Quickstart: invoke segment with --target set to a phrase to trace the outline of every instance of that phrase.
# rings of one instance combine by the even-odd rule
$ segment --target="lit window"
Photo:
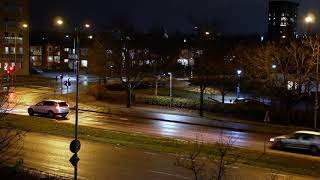
[[[56,63],[60,63],[60,56],[54,56],[54,62]]]
[[[5,54],[9,54],[9,47],[5,47]]]
[[[2,67],[1,66],[1,62],[0,65],[0,70]]]
[[[19,47],[19,54],[23,54],[23,47]]]
[[[52,56],[48,56],[48,62],[53,62],[53,57]]]
[[[8,63],[6,61],[4,64],[4,70],[6,71],[8,68]]]
[[[68,63],[69,59],[64,59],[64,63]]]
[[[65,53],[66,52],[69,52],[69,48],[64,48]]]
[[[11,65],[13,67],[15,67],[15,62],[12,62]]]
[[[284,27],[288,25],[288,19],[285,17],[281,17],[281,21],[280,26],[284,26]]]
[[[86,60],[81,60],[81,67],[87,67],[88,65],[88,61]]]
[[[15,54],[16,53],[15,48],[16,47],[11,47],[11,54]]]

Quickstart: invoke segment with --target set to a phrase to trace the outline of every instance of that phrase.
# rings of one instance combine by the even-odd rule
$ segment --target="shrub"
[[[109,90],[103,86],[96,85],[92,85],[94,86],[90,87],[88,92],[87,93],[93,96],[98,100],[110,102],[122,103],[126,102],[126,92],[124,91],[113,91]]]
[[[137,102],[151,105],[170,106],[170,101],[171,101],[170,97],[164,96],[159,96],[143,95],[139,95],[137,98]],[[194,109],[198,109],[199,107],[199,102],[195,100],[184,98],[178,98],[174,97],[172,101],[172,106],[174,107],[183,108]]]

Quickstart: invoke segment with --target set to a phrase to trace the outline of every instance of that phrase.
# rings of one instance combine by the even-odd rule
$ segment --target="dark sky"
[[[239,34],[258,33],[262,34],[266,32],[267,26],[267,0],[50,0],[30,0],[31,4],[30,8],[31,14],[31,26],[35,28],[49,27],[52,23],[52,18],[59,15],[68,18],[68,22],[77,23],[84,21],[91,21],[92,24],[97,24],[100,28],[111,23],[112,19],[123,17],[128,17],[133,23],[138,30],[148,30],[150,27],[162,25],[170,31],[190,31],[192,21],[207,21],[214,22],[220,31],[226,33]],[[320,4],[319,0],[301,0],[299,10],[299,27],[302,32],[302,23],[304,14],[311,10],[316,11],[320,11]]]

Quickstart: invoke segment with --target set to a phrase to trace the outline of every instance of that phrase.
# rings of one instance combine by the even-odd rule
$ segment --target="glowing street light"
[[[90,28],[90,24],[85,24],[85,28]]]
[[[93,37],[94,36],[90,35],[89,34],[88,39],[93,39]]]
[[[25,29],[29,27],[27,23],[23,23],[22,25],[22,29],[23,28]]]
[[[305,18],[305,22],[308,24],[314,23],[315,21],[315,19],[313,15],[311,14],[310,14],[306,17]]]
[[[277,67],[276,63],[275,65],[274,63],[272,66],[272,69],[276,69]]]
[[[210,32],[206,31],[205,34],[206,35],[210,35]]]
[[[237,73],[239,77],[242,73],[242,70],[237,70]]]
[[[57,18],[56,23],[58,26],[62,26],[64,23],[62,19],[58,19]]]

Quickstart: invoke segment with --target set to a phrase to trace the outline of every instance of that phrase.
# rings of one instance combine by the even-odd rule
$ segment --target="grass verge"
[[[107,143],[116,144],[129,147],[140,148],[146,150],[156,151],[161,152],[181,154],[183,152],[188,152],[193,150],[193,144],[185,141],[170,138],[154,137],[136,134],[127,133],[80,126],[79,129],[79,137],[83,139]],[[291,155],[284,155],[269,153],[264,155],[259,151],[250,150],[241,148],[233,148],[230,154],[236,154],[241,156],[241,163],[254,166],[273,169],[290,173],[320,177],[320,165],[319,160],[312,159],[308,159]],[[72,124],[63,123],[45,118],[39,117],[33,117],[13,115],[9,115],[2,121],[0,121],[0,126],[5,126],[12,127],[31,132],[44,133],[54,135],[69,137],[73,137],[74,127]],[[205,156],[214,153],[215,145],[204,145],[203,150],[203,155]]]

